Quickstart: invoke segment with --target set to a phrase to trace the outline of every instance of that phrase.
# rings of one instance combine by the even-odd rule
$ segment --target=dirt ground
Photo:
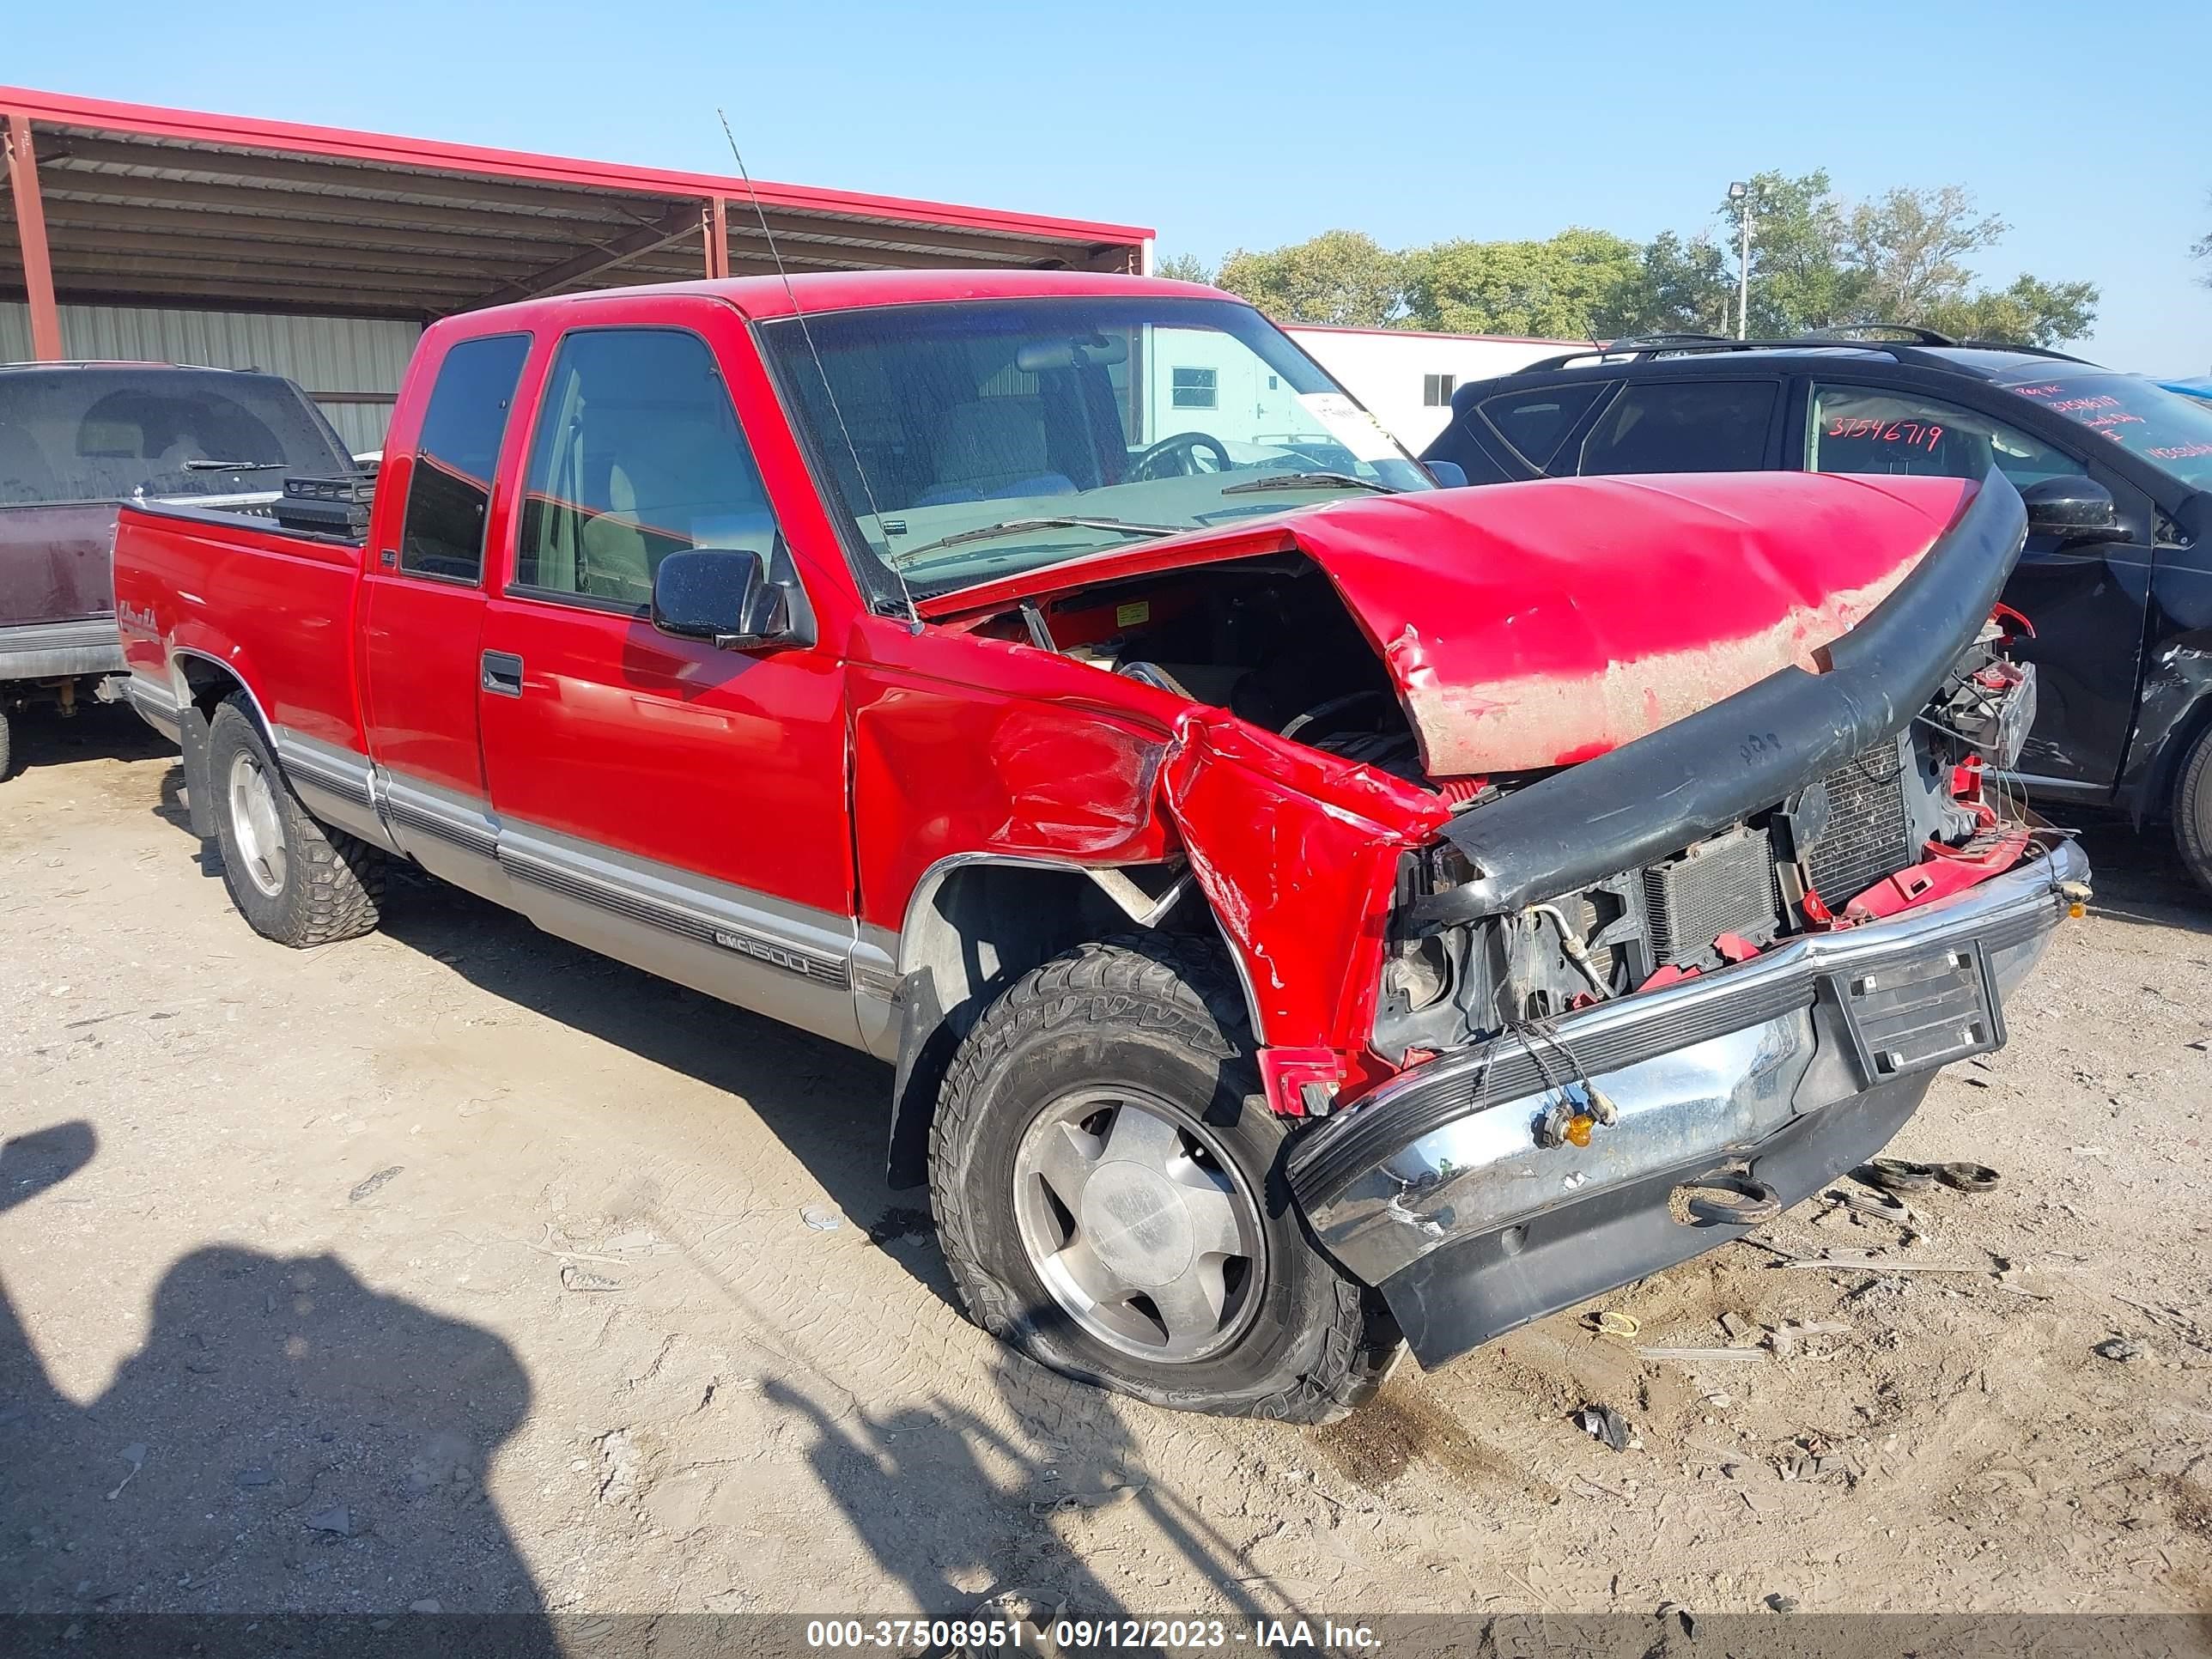
[[[1640,1328],[1626,1340],[1556,1316],[1433,1376],[1403,1366],[1374,1407],[1323,1431],[1170,1415],[1069,1385],[1002,1352],[957,1315],[919,1196],[882,1182],[884,1067],[538,935],[520,921],[432,883],[402,885],[379,935],[302,955],[252,936],[184,827],[175,757],[124,712],[24,727],[25,770],[0,791],[0,1609],[957,1612],[1014,1589],[1085,1613],[1656,1609],[2186,1611],[2212,1599],[2212,1153],[2202,1107],[2212,1074],[2212,923],[2158,844],[2093,833],[2100,897],[2009,1009],[2010,1048],[1942,1077],[1895,1150],[1998,1166],[1996,1193],[1928,1196],[1905,1263],[1959,1273],[1809,1270],[1740,1244],[1604,1299]],[[1898,1248],[1898,1227],[1814,1200],[1765,1231],[1784,1249]],[[1738,1359],[1647,1360],[1632,1346],[1731,1346],[1793,1322],[1830,1328]],[[1636,1438],[1615,1453],[1572,1420],[1587,1403],[1614,1407]]]

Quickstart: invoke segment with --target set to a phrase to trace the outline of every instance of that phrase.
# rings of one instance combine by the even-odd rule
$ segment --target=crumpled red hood
[[[1791,664],[1817,671],[1819,649],[1850,629],[1887,595],[1969,503],[1978,485],[1956,479],[1745,473],[1556,480],[1346,500],[1279,519],[1121,549],[945,596],[922,607],[927,616],[965,614],[1095,582],[1267,552],[1301,550],[1328,574],[1391,670],[1432,777],[1540,769],[1588,759],[1708,706]]]

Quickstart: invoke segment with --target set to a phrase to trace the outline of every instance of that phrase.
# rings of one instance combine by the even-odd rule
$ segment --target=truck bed
[[[264,518],[215,509],[164,506],[125,506],[117,522],[116,601],[127,665],[137,679],[151,680],[179,702],[190,700],[191,687],[174,683],[167,658],[173,652],[184,673],[195,656],[233,666],[247,684],[263,688],[266,723],[358,750],[363,748],[353,659],[354,608],[358,595],[362,542],[342,536],[287,532]]]

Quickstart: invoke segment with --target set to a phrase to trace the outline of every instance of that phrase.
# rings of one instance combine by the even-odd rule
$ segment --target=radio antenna
[[[824,391],[872,515],[881,529],[885,521],[834,388],[781,256],[761,202],[724,110],[718,106],[717,115],[785,293]],[[881,562],[897,583],[911,630],[918,635],[922,624],[902,571],[887,556]]]

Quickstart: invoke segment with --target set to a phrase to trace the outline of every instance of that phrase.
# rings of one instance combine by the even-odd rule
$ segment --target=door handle
[[[522,695],[524,663],[520,655],[487,650],[481,655],[481,685],[486,692],[518,698]]]

